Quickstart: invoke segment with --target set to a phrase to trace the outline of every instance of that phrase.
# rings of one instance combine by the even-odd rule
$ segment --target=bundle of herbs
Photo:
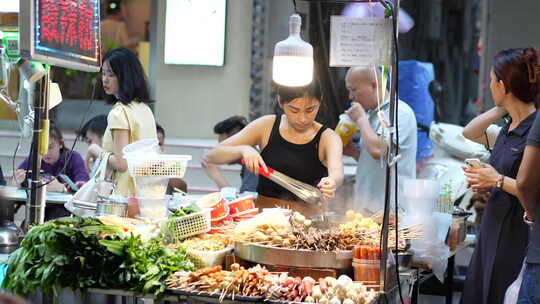
[[[119,226],[102,225],[97,219],[73,217],[57,219],[32,228],[22,242],[20,248],[11,255],[8,261],[8,270],[2,288],[20,295],[30,295],[41,289],[44,293],[57,295],[62,288],[84,291],[92,287],[129,290],[139,293],[153,293],[159,296],[165,289],[165,279],[172,273],[179,270],[194,270],[193,264],[186,256],[185,251],[181,247],[175,251],[163,247],[160,239],[154,239],[144,244],[139,236],[126,235]]]
[[[140,239],[132,236],[121,240],[103,240],[99,242],[107,247],[110,251],[119,256],[123,257],[124,261],[114,272],[114,276],[118,278],[118,283],[128,285],[130,290],[140,294],[145,294],[152,293],[158,296],[164,292],[166,288],[166,279],[172,274],[177,271],[192,271],[196,269],[195,265],[190,257],[188,257],[186,252],[185,247],[173,248],[163,247],[163,239],[159,238],[155,238],[143,245]]]

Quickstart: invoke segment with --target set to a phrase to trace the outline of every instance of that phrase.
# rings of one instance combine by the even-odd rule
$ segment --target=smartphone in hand
[[[71,190],[75,192],[79,190],[79,188],[67,175],[63,174],[59,174],[57,178],[60,182],[67,185],[70,189]]]
[[[470,168],[479,168],[483,167],[483,165],[481,161],[479,159],[475,158],[470,158],[465,160],[465,164]]]

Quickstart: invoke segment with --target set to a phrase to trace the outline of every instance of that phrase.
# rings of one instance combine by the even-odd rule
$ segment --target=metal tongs
[[[323,197],[321,191],[317,188],[297,180],[286,175],[267,166],[268,171],[266,173],[263,168],[260,168],[259,173],[264,177],[269,179],[283,187],[288,190],[294,194],[299,198],[305,202],[311,204],[318,204],[322,202]]]

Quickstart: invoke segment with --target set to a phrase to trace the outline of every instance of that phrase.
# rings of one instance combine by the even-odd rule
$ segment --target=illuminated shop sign
[[[21,54],[24,58],[85,71],[99,71],[101,58],[100,53],[101,38],[100,33],[100,0],[20,0],[20,34]]]

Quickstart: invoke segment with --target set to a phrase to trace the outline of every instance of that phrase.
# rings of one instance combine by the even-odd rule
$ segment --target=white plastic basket
[[[186,238],[191,236],[208,232],[211,228],[211,220],[210,213],[211,209],[204,209],[202,211],[188,215],[180,217],[172,217],[165,221],[162,227],[162,230],[172,237],[176,241],[180,241]]]
[[[128,165],[128,169],[132,177],[145,176],[157,176],[170,177],[183,178],[187,168],[188,161],[192,159],[192,155],[178,155],[160,154],[147,158],[139,157],[132,157],[129,155],[125,155]]]

